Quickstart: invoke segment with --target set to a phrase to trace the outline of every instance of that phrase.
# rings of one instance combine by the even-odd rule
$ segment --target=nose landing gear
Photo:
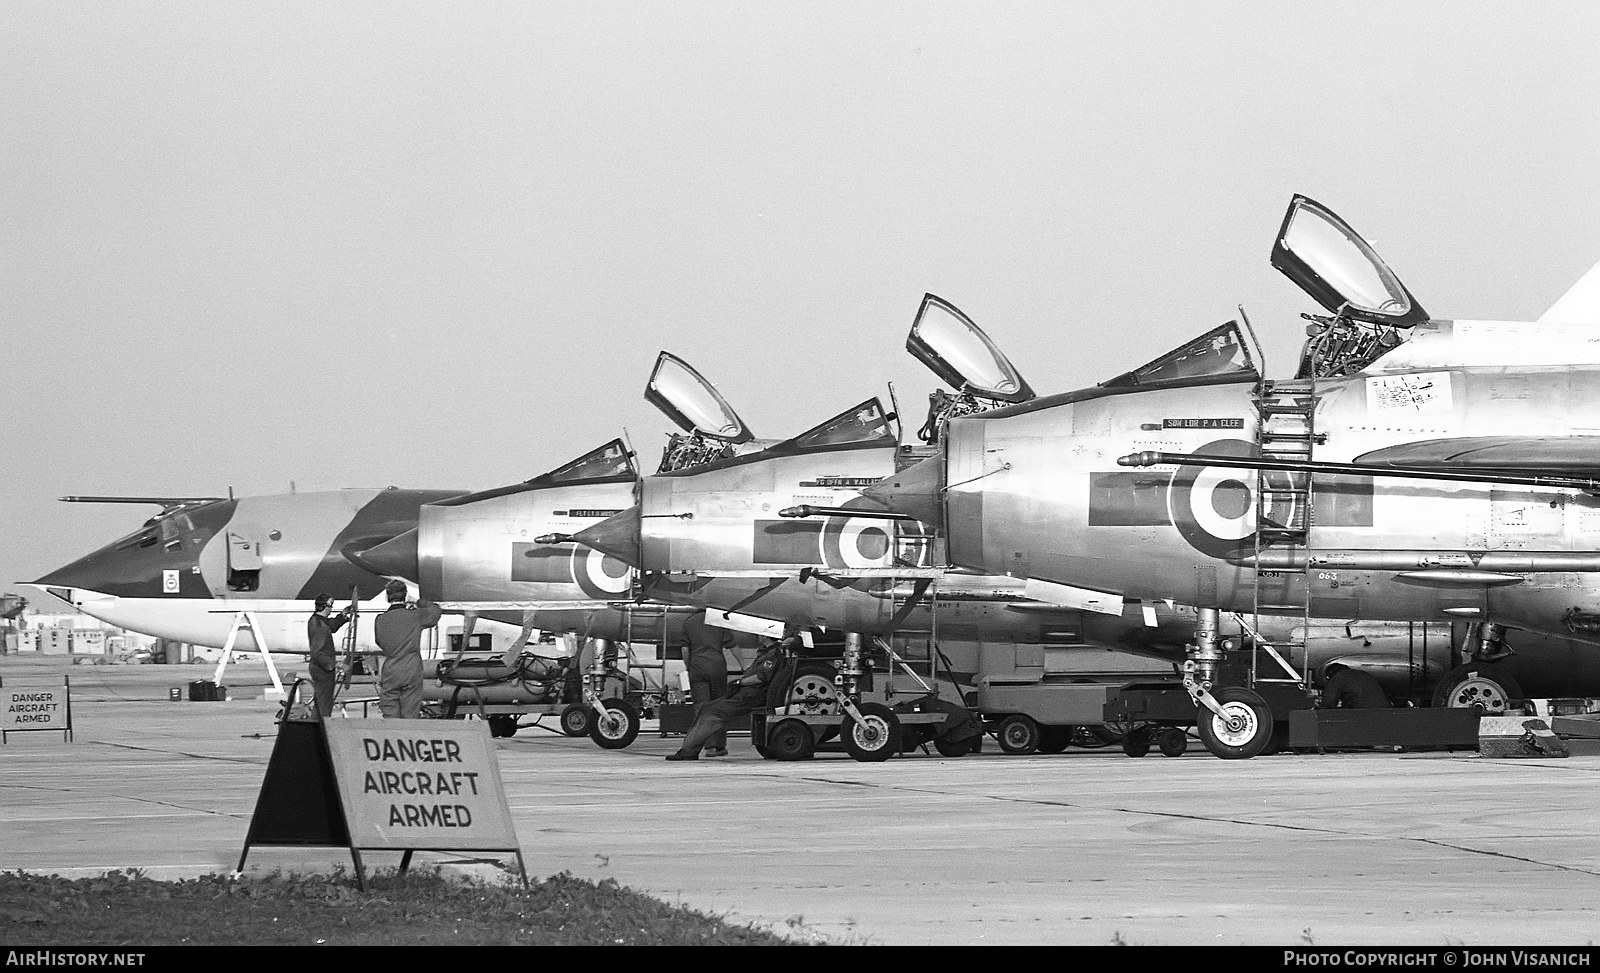
[[[1237,686],[1230,686],[1211,691],[1222,660],[1219,609],[1198,609],[1195,641],[1188,646],[1182,683],[1197,707],[1197,729],[1202,742],[1213,755],[1223,759],[1247,759],[1263,752],[1272,741],[1274,730],[1273,715],[1265,700],[1252,690]]]

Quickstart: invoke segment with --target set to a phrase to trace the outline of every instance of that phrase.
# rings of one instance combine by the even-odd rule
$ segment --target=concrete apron
[[[647,729],[628,750],[611,751],[535,728],[495,743],[519,839],[533,878],[561,872],[616,881],[675,903],[801,936],[882,944],[1055,944],[1580,945],[1592,942],[1600,892],[1600,850],[1593,796],[1600,781],[1600,756],[1551,760],[1488,760],[1469,754],[1280,756],[1230,763],[1195,748],[1181,758],[1128,759],[1117,749],[1022,757],[1000,755],[991,740],[984,754],[953,759],[917,754],[870,766],[831,753],[803,763],[764,762],[741,736],[730,741],[730,758],[671,764],[661,759],[677,745]],[[6,687],[72,679],[76,742],[63,743],[59,733],[14,734],[0,753],[0,868],[75,875],[136,868],[161,879],[231,872],[238,858],[274,739],[277,704],[260,698],[268,680],[261,665],[231,667],[227,702],[169,702],[168,689],[211,676],[209,667],[85,666],[11,656],[0,659]],[[248,872],[329,870],[350,864],[342,850],[252,848]],[[419,853],[414,868],[436,864],[488,877],[503,872],[456,856]],[[377,868],[398,864],[398,852],[363,854]]]

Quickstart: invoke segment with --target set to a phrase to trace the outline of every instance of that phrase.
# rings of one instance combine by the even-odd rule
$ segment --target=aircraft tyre
[[[852,758],[862,762],[880,762],[901,751],[901,727],[897,715],[888,707],[882,704],[869,702],[857,706],[863,719],[859,722],[847,714],[841,728],[841,737],[845,750]]]
[[[518,718],[514,715],[490,715],[487,720],[492,738],[506,738],[514,736],[518,728]]]
[[[1211,694],[1227,714],[1227,718],[1219,716],[1203,706],[1198,707],[1197,728],[1202,742],[1212,754],[1222,759],[1246,759],[1259,755],[1271,743],[1274,731],[1274,721],[1269,707],[1259,695],[1245,688],[1233,686],[1217,689]]]
[[[1161,730],[1157,735],[1157,745],[1163,756],[1170,757],[1182,756],[1187,751],[1188,739],[1187,734],[1181,729],[1174,727],[1168,727]]]
[[[1137,727],[1124,734],[1121,741],[1122,750],[1129,757],[1137,758],[1146,756],[1151,748],[1152,740],[1151,731],[1146,727]]]
[[[1068,726],[1045,726],[1041,728],[1039,751],[1048,754],[1058,754],[1064,752],[1071,744],[1076,727]]]
[[[1449,671],[1436,686],[1432,702],[1435,707],[1466,708],[1477,708],[1485,715],[1503,715],[1508,711],[1510,700],[1524,698],[1520,683],[1506,673],[1497,671],[1491,666],[1469,663]]]
[[[834,671],[829,663],[813,660],[803,660],[798,663],[788,699],[787,712],[800,714],[829,716],[838,714],[842,711],[837,690],[833,681]]]
[[[1038,724],[1030,717],[1020,714],[1012,714],[1002,719],[996,732],[996,736],[1002,751],[1008,754],[1021,755],[1032,754],[1039,749],[1042,735]]]
[[[814,755],[815,741],[810,727],[798,719],[784,719],[768,729],[763,756],[773,760],[786,761],[796,761],[808,759]]]
[[[588,708],[582,703],[571,703],[561,711],[559,718],[559,725],[562,732],[568,737],[580,737],[588,734],[591,720]]]
[[[603,717],[592,718],[588,730],[590,738],[601,748],[614,750],[626,748],[634,741],[639,732],[640,722],[638,715],[622,699],[612,698],[602,702],[608,713]]]

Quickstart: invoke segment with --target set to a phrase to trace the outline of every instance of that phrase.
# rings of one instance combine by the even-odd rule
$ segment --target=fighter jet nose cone
[[[944,508],[942,496],[944,484],[944,456],[937,454],[884,479],[863,491],[863,496],[882,504],[891,512],[904,514],[936,528],[942,528],[944,520]]]
[[[636,505],[571,536],[572,541],[589,547],[614,557],[632,567],[639,567],[641,559],[641,508]]]
[[[133,558],[98,553],[78,559],[29,583],[39,588],[108,590],[110,582],[116,581],[127,566],[121,562],[135,562]],[[133,563],[131,568],[136,569],[143,565]]]
[[[418,546],[418,529],[411,529],[377,545],[361,550],[346,548],[342,552],[347,559],[365,570],[381,576],[402,578],[415,583],[420,581]]]

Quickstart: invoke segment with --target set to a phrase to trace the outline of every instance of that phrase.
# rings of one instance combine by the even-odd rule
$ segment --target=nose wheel
[[[847,715],[841,728],[840,735],[845,749],[855,760],[863,762],[879,762],[887,759],[900,751],[902,727],[896,714],[888,707],[880,703],[861,703],[856,709],[861,716]]]
[[[1262,697],[1250,690],[1239,687],[1223,687],[1210,693],[1223,712],[1217,713],[1204,706],[1197,707],[1197,728],[1202,742],[1211,753],[1222,759],[1247,759],[1263,752],[1271,741],[1274,729],[1271,711]]]
[[[605,749],[623,749],[630,745],[638,735],[640,724],[639,717],[627,703],[620,699],[604,700],[604,714],[595,714],[591,719],[588,731],[593,742]]]

